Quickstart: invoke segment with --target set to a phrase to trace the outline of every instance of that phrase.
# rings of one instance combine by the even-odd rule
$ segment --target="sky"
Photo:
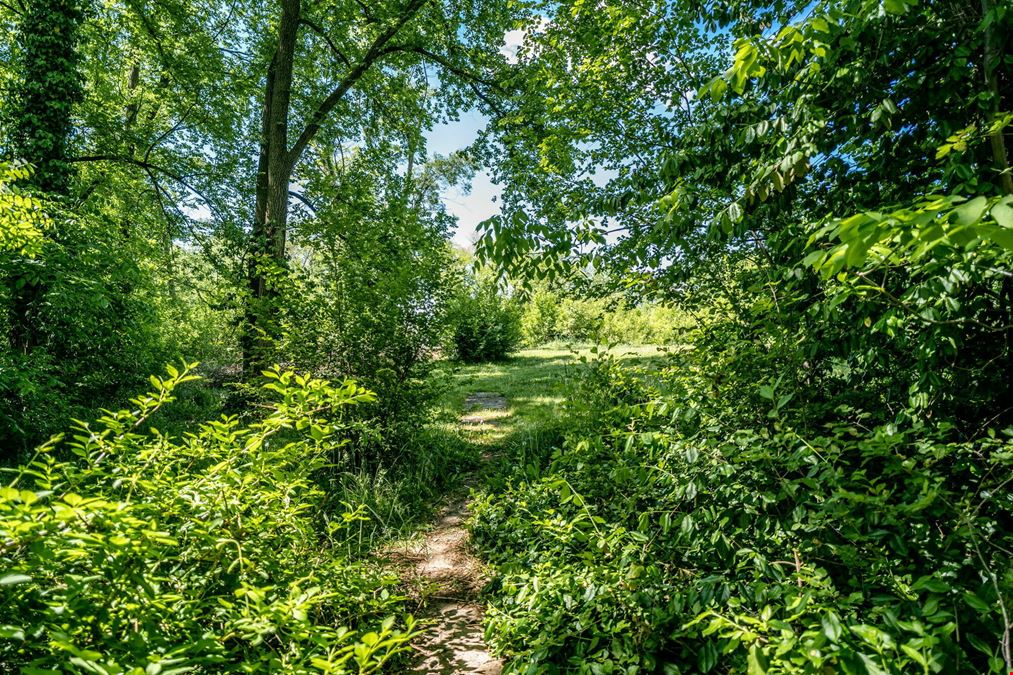
[[[472,248],[477,236],[476,228],[479,223],[500,212],[498,199],[501,189],[493,183],[488,172],[482,171],[475,175],[469,190],[456,185],[442,191],[441,198],[448,212],[458,219],[458,227],[453,239],[455,244],[464,248]],[[426,134],[429,153],[444,156],[467,147],[476,139],[479,132],[489,122],[488,118],[473,110],[461,115],[459,120],[437,126]],[[524,30],[514,30],[504,33],[504,43],[500,50],[509,62],[516,62],[518,50],[526,36]]]
[[[461,186],[452,186],[442,191],[441,198],[448,212],[458,219],[458,227],[452,241],[462,248],[472,248],[476,237],[476,228],[479,222],[499,213],[499,204],[496,200],[501,191],[499,186],[493,184],[488,172],[483,171],[476,174],[469,191]],[[440,125],[429,131],[427,135],[428,148],[431,155],[436,154],[444,156],[467,147],[476,139],[479,132],[488,122],[488,118],[476,111],[461,114],[460,120]]]

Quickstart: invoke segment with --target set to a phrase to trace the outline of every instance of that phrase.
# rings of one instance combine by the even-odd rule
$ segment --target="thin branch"
[[[70,158],[66,161],[75,163],[82,162],[113,162],[126,164],[138,167],[148,172],[153,171],[164,174],[200,198],[208,207],[213,216],[220,220],[224,220],[215,207],[214,202],[180,175],[176,173],[147,161],[124,156],[110,155],[96,155]]]
[[[370,11],[369,6],[362,0],[355,0],[356,4],[359,6],[363,13],[366,17],[369,23],[375,23],[378,21],[375,17]]]
[[[299,201],[309,209],[311,213],[315,216],[317,215],[317,209],[313,203],[304,195],[291,190],[289,190],[288,194]]]
[[[290,197],[294,198],[303,204],[312,214],[315,218],[317,215],[317,208],[306,196],[300,193],[290,190],[288,193]],[[334,234],[348,249],[358,260],[363,261],[362,256],[350,245],[346,236],[339,232],[335,231]]]
[[[385,53],[405,52],[414,53],[434,62],[450,72],[464,79],[475,95],[491,109],[498,116],[504,116],[504,110],[486,93],[479,88],[477,84],[482,84],[501,93],[507,93],[497,82],[480,76],[464,67],[454,63],[447,58],[416,45],[398,45],[388,49]]]
[[[397,21],[390,26],[375,39],[360,62],[351,70],[317,108],[296,141],[288,156],[289,163],[294,166],[301,156],[306,147],[319,131],[324,120],[350,90],[379,58],[383,56],[388,44],[398,33],[418,12],[428,0],[411,0]]]
[[[393,52],[404,52],[415,53],[440,65],[449,71],[460,77],[483,84],[502,93],[506,93],[504,89],[495,81],[480,76],[464,67],[454,63],[444,56],[437,54],[417,45],[398,45],[387,49],[388,53]]]
[[[347,57],[341,52],[319,24],[303,17],[298,21],[309,28],[323,39],[331,50],[346,66],[351,67],[351,63]]]

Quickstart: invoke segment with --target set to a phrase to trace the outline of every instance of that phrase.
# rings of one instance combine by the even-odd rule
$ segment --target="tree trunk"
[[[998,114],[1003,101],[1000,91],[998,82],[997,71],[1001,69],[1004,63],[1004,54],[999,52],[996,46],[996,38],[992,26],[988,25],[985,31],[985,38],[983,68],[986,84],[992,96],[992,110],[993,116]],[[989,138],[992,155],[996,170],[1000,173],[999,180],[1002,191],[1006,194],[1013,194],[1013,175],[1011,175],[1007,150],[1002,129],[989,133]],[[991,0],[981,0],[983,18],[987,16],[994,8]]]
[[[294,167],[333,109],[375,63],[392,50],[389,43],[429,0],[409,0],[396,20],[377,35],[359,62],[351,67],[335,88],[315,109],[289,149],[288,126],[295,51],[301,19],[301,0],[279,0],[281,11],[276,48],[267,74],[262,121],[256,192],[255,216],[251,238],[248,266],[248,297],[245,309],[245,324],[241,340],[244,376],[249,379],[271,364],[279,332],[275,313],[277,289],[272,287],[271,279],[284,271],[290,181]]]
[[[71,135],[73,107],[82,99],[83,91],[77,69],[79,29],[84,19],[83,9],[77,0],[33,0],[28,6],[18,26],[18,41],[22,46],[22,60],[17,71],[23,76],[15,86],[11,103],[12,129],[10,143],[15,155],[33,165],[36,173],[27,181],[30,187],[57,198],[67,196],[73,169],[67,159],[67,145]],[[13,349],[26,352],[39,345],[42,337],[36,313],[46,294],[46,282],[33,271],[15,271],[5,280],[10,298],[9,315],[10,326],[9,343]]]
[[[248,380],[270,364],[278,331],[275,318],[272,314],[273,300],[278,293],[269,280],[277,267],[284,264],[290,178],[294,163],[288,153],[288,124],[295,49],[301,11],[301,0],[282,0],[277,44],[267,75],[265,90],[256,190],[255,217],[251,237],[248,271],[248,288],[250,296],[246,306],[246,322],[242,342],[244,374]]]

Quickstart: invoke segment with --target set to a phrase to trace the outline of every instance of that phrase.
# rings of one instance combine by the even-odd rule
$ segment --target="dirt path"
[[[473,674],[498,675],[502,669],[502,662],[492,656],[484,642],[482,629],[483,607],[477,596],[485,582],[481,563],[470,551],[467,530],[464,525],[467,515],[467,497],[457,496],[441,513],[433,529],[425,534],[421,541],[406,548],[403,560],[408,563],[418,585],[425,589],[428,602],[421,617],[434,623],[415,645],[420,656],[410,672],[441,674]],[[477,430],[495,426],[498,420],[507,414],[507,400],[497,393],[479,392],[469,396],[465,403],[466,414],[460,420],[465,429]]]

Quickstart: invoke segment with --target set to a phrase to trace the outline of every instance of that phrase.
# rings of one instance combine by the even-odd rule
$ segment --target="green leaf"
[[[866,670],[867,675],[891,675],[879,665],[874,658],[861,652],[858,656],[859,656]]]
[[[954,221],[958,226],[967,226],[975,224],[979,222],[983,216],[988,205],[988,200],[983,196],[979,196],[955,208],[953,212],[955,214]]]
[[[837,643],[843,631],[840,619],[835,612],[832,611],[825,614],[821,621],[823,634],[833,643]]]
[[[990,605],[983,600],[981,598],[971,591],[966,591],[963,596],[966,603],[972,608],[981,613],[987,613],[991,611]]]
[[[767,657],[763,652],[759,645],[753,644],[750,648],[747,659],[748,675],[765,675],[769,666],[769,662]]]
[[[1004,228],[1008,228],[1013,229],[1013,196],[1006,196],[992,206],[991,215],[998,225]]]
[[[30,575],[15,573],[0,577],[0,586],[4,586],[13,585],[30,582],[32,578]]]
[[[918,579],[912,586],[912,590],[924,590],[933,593],[947,593],[951,588],[949,584],[943,580],[932,575],[927,575]]]
[[[25,639],[25,634],[22,628],[10,625],[0,625],[0,638],[23,640]]]
[[[901,15],[907,12],[907,3],[903,0],[884,0],[883,5],[884,8],[887,13],[897,15]]]

